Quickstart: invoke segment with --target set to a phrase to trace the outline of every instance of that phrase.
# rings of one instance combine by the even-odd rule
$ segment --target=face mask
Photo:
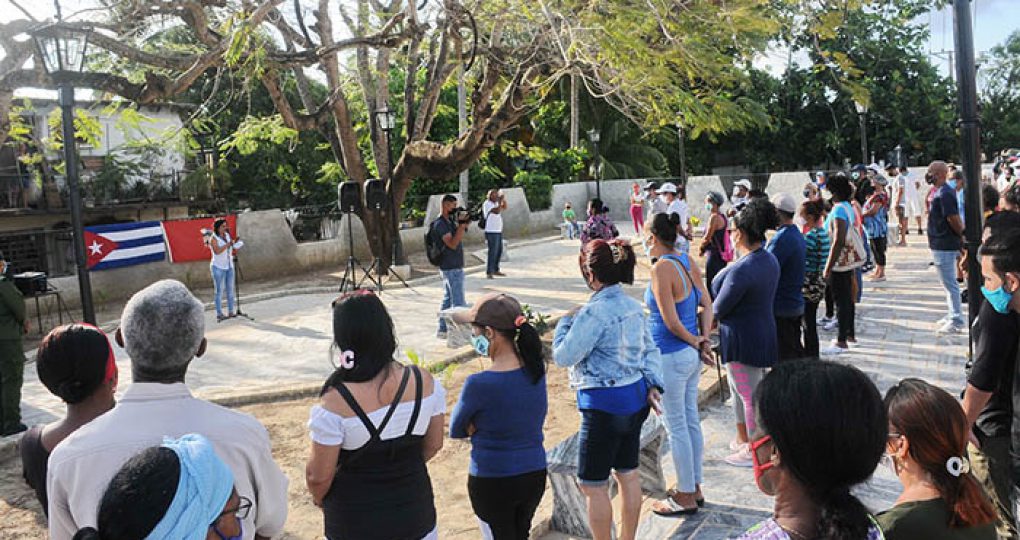
[[[1004,286],[1001,286],[994,290],[990,290],[982,286],[981,291],[986,299],[996,312],[1002,314],[1006,314],[1009,310],[1009,305],[1012,299],[1012,294],[1004,290]]]
[[[957,187],[957,182],[954,178],[954,180],[950,180],[946,183],[953,189],[956,189]]]
[[[713,205],[710,203],[706,203],[705,205],[705,209],[710,212],[713,210]]]
[[[897,466],[896,465],[895,459],[891,454],[884,453],[880,459],[880,465],[886,467],[894,476],[898,476]]]
[[[484,356],[488,356],[490,343],[488,339],[484,335],[478,334],[480,335],[472,335],[471,342],[474,349],[478,354]]]
[[[218,528],[214,524],[213,530],[216,534],[221,540],[241,540],[243,537],[243,522],[238,518],[234,518],[237,519],[238,529],[239,533],[235,536],[227,536],[220,532]]]

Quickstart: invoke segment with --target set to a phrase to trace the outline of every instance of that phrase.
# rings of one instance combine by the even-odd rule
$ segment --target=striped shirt
[[[806,233],[805,237],[806,249],[806,255],[805,274],[822,274],[830,251],[830,239],[828,231],[823,227],[815,227]]]

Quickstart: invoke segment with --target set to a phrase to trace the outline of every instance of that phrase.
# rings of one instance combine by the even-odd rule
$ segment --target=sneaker
[[[223,315],[219,315],[219,314],[216,316],[217,322],[221,322],[228,319],[228,317]]]
[[[505,277],[506,275],[506,274],[500,271],[498,271],[493,274],[496,276],[501,277]]]
[[[748,446],[748,443],[740,442],[737,438],[730,441],[728,446],[729,450],[736,452],[741,450]]]
[[[936,331],[937,334],[949,335],[950,334],[957,334],[961,333],[963,329],[962,325],[960,325],[951,320],[948,320],[940,327]]]
[[[819,326],[823,326],[827,324],[836,320],[834,317],[822,316],[816,321]]]
[[[849,352],[849,348],[845,348],[833,345],[819,351],[822,355],[831,356],[844,354]]]
[[[924,235],[923,234],[923,230],[920,228],[917,229],[917,234],[920,236]]]
[[[746,467],[748,468],[753,467],[753,459],[751,455],[749,445],[743,445],[745,447],[725,457],[724,460],[726,463],[736,467]]]
[[[831,320],[824,325],[823,329],[826,331],[833,331],[837,329],[838,325],[838,320]]]

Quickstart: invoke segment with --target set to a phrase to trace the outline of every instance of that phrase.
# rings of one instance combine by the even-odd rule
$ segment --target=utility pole
[[[464,66],[461,62],[458,75],[457,97],[458,107],[458,128],[461,135],[467,130],[466,103],[466,93],[464,81]],[[469,170],[467,169],[460,173],[459,178],[459,192],[461,204],[466,207],[468,203],[469,179]]]
[[[573,72],[570,77],[570,148],[578,148],[579,144],[579,122],[578,99],[577,76]]]
[[[975,55],[973,40],[973,28],[969,0],[954,0],[954,36],[957,73],[957,82],[963,168],[966,183],[965,194],[965,242],[969,255],[967,282],[970,323],[976,318],[981,299],[982,271],[977,253],[981,244],[982,220],[980,145],[980,120],[978,114]]]

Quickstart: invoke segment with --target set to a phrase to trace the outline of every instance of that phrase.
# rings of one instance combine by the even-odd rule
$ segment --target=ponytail
[[[816,537],[832,540],[858,540],[868,537],[868,532],[873,523],[868,511],[861,501],[851,494],[848,487],[843,487],[831,492],[820,496],[820,514],[817,526]]]
[[[544,358],[543,345],[537,330],[530,322],[525,322],[515,330],[494,330],[504,336],[515,345],[516,350],[523,362],[523,368],[531,380],[533,384],[537,384],[546,374],[546,363]]]
[[[84,527],[86,528],[79,529],[72,538],[72,540],[101,540],[102,538],[98,530],[92,527]]]
[[[667,244],[672,244],[676,242],[677,236],[677,231],[680,224],[680,219],[678,213],[661,213],[655,215],[652,219],[650,227],[650,232],[657,238]]]
[[[932,474],[933,481],[949,509],[951,509],[948,526],[952,528],[965,528],[984,525],[995,521],[996,514],[983,489],[969,472],[962,474],[958,477],[951,475],[944,469],[937,474]]]

